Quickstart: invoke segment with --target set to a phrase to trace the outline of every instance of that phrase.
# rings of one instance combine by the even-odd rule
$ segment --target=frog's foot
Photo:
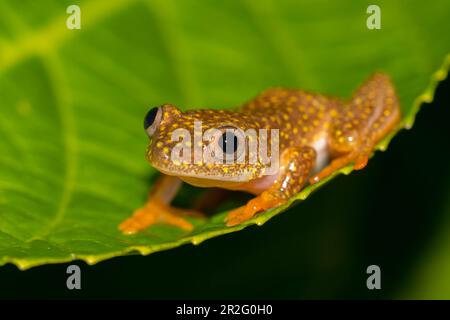
[[[235,209],[228,213],[225,220],[227,226],[234,226],[246,221],[252,218],[256,213],[264,211],[275,207],[281,204],[284,201],[280,198],[276,197],[270,193],[264,191],[262,194],[252,199],[245,205]]]
[[[176,226],[184,230],[189,231],[193,231],[193,225],[182,216],[191,216],[200,217],[204,215],[201,212],[176,208],[164,204],[158,201],[149,201],[144,207],[137,210],[133,213],[134,214],[119,225],[119,229],[125,234],[133,234],[149,227],[155,224],[167,224]]]
[[[324,179],[333,173],[346,166],[353,163],[355,170],[361,170],[367,165],[369,157],[368,153],[359,153],[354,152],[332,160],[330,164],[322,170],[313,176],[309,180],[310,184],[314,184]]]

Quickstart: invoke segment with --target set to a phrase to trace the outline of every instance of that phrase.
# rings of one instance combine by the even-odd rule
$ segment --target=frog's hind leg
[[[281,157],[279,175],[272,186],[256,197],[252,199],[245,205],[229,212],[225,220],[227,226],[232,226],[237,225],[252,218],[256,213],[276,207],[287,201],[292,196],[299,192],[305,184],[309,175],[313,170],[316,159],[316,153],[314,149],[310,147],[291,147],[284,151]]]
[[[125,234],[132,234],[142,230],[154,224],[160,223],[173,225],[181,228],[187,231],[191,231],[193,229],[193,225],[183,217],[188,216],[195,216],[200,217],[204,215],[201,212],[177,208],[170,206],[170,203],[176,195],[182,183],[182,181],[176,177],[164,175],[157,181],[155,186],[150,193],[146,204],[141,208],[134,211],[133,215],[124,221],[119,225],[119,229]]]
[[[333,159],[330,164],[317,174],[310,179],[311,184],[317,182],[339,169],[353,162],[355,170],[364,168],[377,143],[392,130],[393,130],[400,120],[400,110],[398,100],[395,93],[395,90],[388,76],[382,73],[375,73],[356,91],[351,100],[340,109],[335,111],[332,117],[328,140],[330,152]]]

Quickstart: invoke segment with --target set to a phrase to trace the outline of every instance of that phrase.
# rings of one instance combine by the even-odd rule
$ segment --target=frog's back
[[[335,115],[336,111],[342,104],[341,100],[316,94],[306,92],[301,90],[278,88],[272,88],[265,91],[252,100],[241,107],[242,113],[249,113],[258,118],[268,128],[280,130],[280,148],[285,148],[295,146],[300,146],[313,145],[322,139],[324,134],[327,130],[330,120]]]

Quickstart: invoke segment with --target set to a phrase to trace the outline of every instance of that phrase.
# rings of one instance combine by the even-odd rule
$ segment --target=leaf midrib
[[[62,76],[64,73],[57,54],[48,54],[46,58],[42,57],[43,64],[48,75],[49,83],[54,93],[54,100],[60,121],[62,134],[62,143],[64,151],[64,178],[62,184],[62,194],[58,204],[56,213],[50,222],[33,236],[25,241],[27,243],[40,239],[46,239],[52,231],[63,219],[67,211],[68,206],[71,200],[75,183],[78,164],[78,157],[77,136],[74,116],[72,106],[69,102],[69,95],[68,91],[64,86],[65,81]]]
[[[66,27],[67,14],[62,14],[37,31],[24,34],[23,38],[18,38],[16,41],[3,43],[3,49],[0,53],[0,72],[4,72],[30,57],[38,54],[42,55],[54,51],[64,43],[71,37],[76,35],[81,31],[111,16],[126,6],[130,6],[136,2],[136,0],[116,0],[112,1],[104,0],[95,0],[87,3],[81,6],[82,21],[81,30],[68,30]],[[85,17],[84,12],[91,13]]]

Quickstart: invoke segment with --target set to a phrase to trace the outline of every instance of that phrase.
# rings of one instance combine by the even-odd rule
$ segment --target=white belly
[[[317,155],[316,158],[316,162],[314,170],[314,173],[317,173],[327,165],[330,159],[329,158],[329,152],[326,137],[323,137],[319,139],[315,141],[315,142],[312,146],[315,150]]]

